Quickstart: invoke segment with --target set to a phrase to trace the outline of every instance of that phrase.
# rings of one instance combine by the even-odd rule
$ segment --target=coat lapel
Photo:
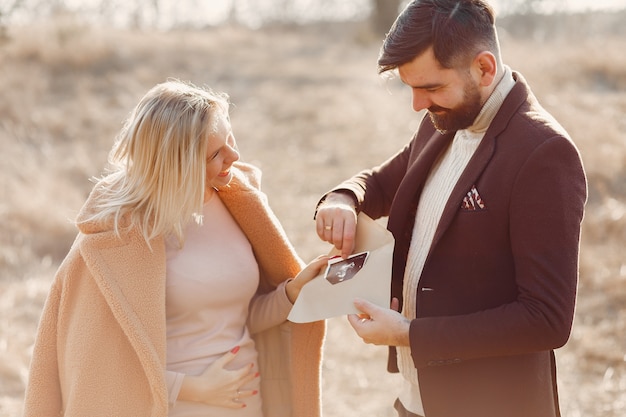
[[[152,243],[152,251],[148,248],[142,236],[137,230],[133,229],[119,239],[112,230],[94,235],[83,236],[80,245],[82,255],[110,309],[137,355],[149,382],[157,407],[167,409],[167,395],[163,371],[166,361],[165,298],[165,246],[163,240],[157,240]]]
[[[281,226],[279,221],[271,209],[267,201],[267,197],[260,190],[260,172],[250,165],[239,162],[232,169],[234,177],[228,185],[219,189],[219,196],[250,242],[254,250],[255,256],[260,268],[262,280],[261,284],[263,293],[269,291],[286,279],[295,277],[302,268],[303,264]]]
[[[451,223],[456,214],[459,212],[463,198],[476,182],[484,170],[494,153],[496,139],[493,135],[489,136],[486,135],[482,140],[474,155],[473,155],[452,191],[443,212],[432,242],[431,249],[435,247]]]
[[[425,182],[433,165],[441,153],[448,147],[455,134],[444,134],[434,131],[421,150],[415,150],[418,154],[408,167],[407,172],[398,189],[394,203],[390,210],[389,221],[389,230],[395,233],[409,233],[409,241],[412,231],[415,211]],[[397,240],[401,236],[395,236]]]
[[[523,96],[518,93],[520,90],[525,89],[522,82],[518,81],[519,75],[515,73],[513,74],[517,81],[513,89],[509,94],[486,132],[480,144],[453,189],[445,207],[434,237],[431,247],[431,251],[437,244],[445,232],[460,209],[463,199],[466,194],[478,180],[494,154],[499,134],[505,129],[509,121],[523,102]]]
[[[422,190],[431,168],[441,153],[448,147],[455,134],[442,134],[433,130],[430,137],[426,139],[423,147],[414,151],[417,155],[412,161],[403,180],[399,187],[390,211],[388,228],[394,236],[396,243],[394,250],[392,269],[392,282],[391,287],[392,296],[398,298],[402,305],[402,293],[404,270],[411,240],[416,210]]]

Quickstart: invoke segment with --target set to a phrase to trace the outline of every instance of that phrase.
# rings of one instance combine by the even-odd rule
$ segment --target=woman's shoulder
[[[118,234],[122,232],[127,233],[132,227],[131,218],[129,210],[123,210],[117,218],[114,206],[119,205],[115,191],[119,184],[110,182],[105,178],[96,181],[89,195],[80,210],[75,220],[75,224],[80,232],[87,235],[114,232]]]
[[[233,179],[229,185],[224,188],[231,188],[229,189],[249,188],[260,189],[262,173],[261,169],[254,165],[245,162],[237,161],[232,165],[231,171],[233,174]]]

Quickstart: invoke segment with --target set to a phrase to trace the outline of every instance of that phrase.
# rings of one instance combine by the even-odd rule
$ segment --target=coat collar
[[[480,144],[454,187],[448,200],[450,203],[446,205],[443,212],[432,243],[431,248],[435,246],[448,228],[459,208],[464,196],[478,180],[494,154],[496,149],[500,134],[505,130],[509,122],[529,94],[527,86],[521,75],[517,73],[512,73],[516,82],[513,88],[506,98],[487,130]]]
[[[260,191],[260,171],[254,166],[239,162],[235,166],[233,178],[228,186],[218,189],[218,194],[233,217],[245,233],[253,248],[261,273],[261,285],[263,291],[269,291],[286,279],[295,277],[304,265],[289,240],[278,219],[270,208],[266,195]]]
[[[391,209],[389,221],[389,228],[394,234],[396,241],[400,239],[410,241],[416,209],[425,182],[433,165],[437,159],[452,141],[456,132],[450,132],[443,134],[435,130],[427,117],[425,117],[418,132],[424,132],[425,139],[419,141],[419,137],[414,140],[416,148],[411,153],[417,155],[407,168],[407,172],[398,189],[394,203]],[[436,231],[431,248],[435,246],[449,226],[458,210],[464,195],[478,179],[495,153],[500,134],[505,130],[511,118],[515,115],[519,108],[531,94],[524,79],[519,73],[513,72],[515,84],[492,121],[475,153],[452,191]]]

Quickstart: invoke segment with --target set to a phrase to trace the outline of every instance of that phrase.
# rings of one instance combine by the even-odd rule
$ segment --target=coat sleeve
[[[390,208],[400,183],[404,177],[408,166],[411,149],[410,143],[394,155],[378,166],[373,168],[364,170],[338,185],[322,196],[316,206],[315,217],[317,214],[317,210],[328,194],[332,192],[342,192],[347,193],[355,199],[357,212],[363,212],[373,219],[377,219],[381,217],[388,216]]]
[[[62,297],[62,286],[61,273],[57,273],[46,300],[39,324],[31,360],[29,376],[25,394],[23,417],[58,416],[62,410],[62,397],[59,380],[59,369],[57,351],[57,324],[59,308]]]

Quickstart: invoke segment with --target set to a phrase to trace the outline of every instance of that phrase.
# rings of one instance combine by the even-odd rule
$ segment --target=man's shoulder
[[[530,141],[543,141],[549,138],[562,137],[571,141],[571,138],[566,130],[549,111],[545,109],[531,90],[528,84],[521,74],[515,72],[514,75],[516,81],[515,85],[506,98],[497,115],[493,122],[496,129],[501,125],[502,131],[509,135],[513,135],[522,137]]]

